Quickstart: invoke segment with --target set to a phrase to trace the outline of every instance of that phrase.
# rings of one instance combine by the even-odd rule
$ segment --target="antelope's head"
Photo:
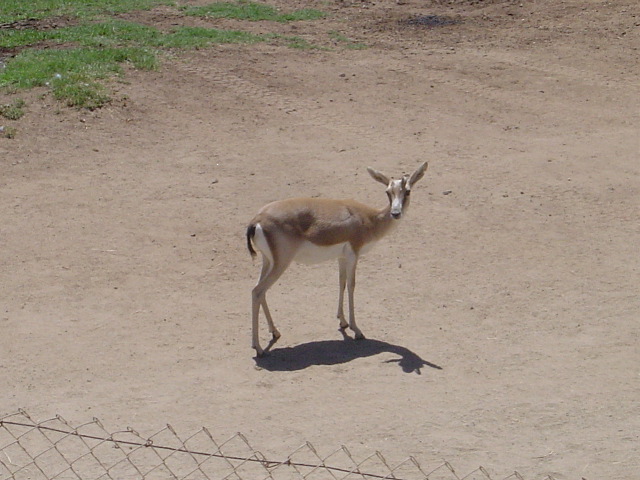
[[[390,208],[389,213],[393,219],[400,219],[407,209],[410,202],[410,195],[413,185],[422,178],[429,164],[425,162],[414,172],[410,175],[404,175],[399,179],[389,178],[384,174],[369,167],[367,169],[372,178],[381,183],[387,186],[386,191],[389,201]]]

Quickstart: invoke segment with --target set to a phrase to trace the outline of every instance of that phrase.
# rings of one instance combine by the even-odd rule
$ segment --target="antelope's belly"
[[[313,264],[339,258],[345,256],[351,249],[350,243],[346,242],[328,246],[320,246],[308,241],[304,241],[299,247],[293,259],[297,262],[305,264]]]

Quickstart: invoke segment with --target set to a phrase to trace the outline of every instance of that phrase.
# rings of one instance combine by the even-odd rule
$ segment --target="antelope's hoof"
[[[361,340],[365,339],[365,337],[363,333],[361,332],[355,332],[354,338],[356,339],[354,340]]]
[[[253,347],[256,351],[256,356],[259,358],[263,357],[265,355],[265,351],[262,348],[258,347]]]

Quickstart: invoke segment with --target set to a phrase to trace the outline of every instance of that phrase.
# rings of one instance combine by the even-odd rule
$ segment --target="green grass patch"
[[[194,27],[178,27],[177,29],[163,37],[159,46],[166,48],[194,48],[207,46],[213,43],[244,43],[249,44],[267,41],[267,37],[253,34],[247,32],[231,30],[223,30]]]
[[[3,138],[11,139],[15,138],[16,134],[17,134],[17,130],[15,127],[9,126],[0,126],[0,137],[5,137]]]
[[[340,32],[334,31],[329,31],[329,37],[337,44],[345,47],[345,48],[357,50],[366,49],[367,45],[363,43],[353,41]]]
[[[47,40],[50,36],[49,31],[40,31],[29,29],[22,30],[6,29],[2,29],[0,32],[0,47],[9,48],[9,49],[24,46],[33,45]]]
[[[27,50],[17,55],[0,73],[0,87],[10,87],[20,89],[46,86],[50,88],[56,98],[64,101],[70,106],[92,109],[99,108],[109,101],[109,94],[99,81],[122,73],[122,64],[129,63],[137,68],[150,70],[157,67],[157,60],[154,54],[145,49],[132,47],[134,48],[104,48],[100,49],[90,48]]]
[[[305,39],[301,37],[297,36],[290,36],[278,34],[268,34],[264,36],[276,44],[287,46],[288,48],[304,50],[319,50],[323,48],[309,42]]]
[[[28,88],[47,85],[57,79],[67,76],[82,76],[85,80],[102,79],[122,72],[121,64],[128,61],[137,68],[146,69],[153,69],[158,65],[154,54],[139,48],[123,48],[119,49],[109,48],[100,49],[84,48],[67,49],[25,50],[8,63],[0,74],[0,86],[14,86],[18,88]]]
[[[223,18],[254,21],[266,21],[285,22],[309,20],[315,20],[325,17],[325,13],[321,11],[313,9],[303,9],[284,13],[268,5],[260,3],[248,1],[240,1],[236,2],[217,2],[202,6],[186,6],[182,8],[186,15],[214,18]]]
[[[94,18],[99,15],[109,15],[138,10],[150,9],[158,5],[172,5],[176,3],[171,0],[0,0],[0,24],[13,22],[28,19],[39,19],[64,16],[83,18]]]
[[[0,116],[1,116],[9,120],[17,120],[21,118],[24,114],[24,109],[25,103],[23,99],[17,99],[10,104],[0,105]]]

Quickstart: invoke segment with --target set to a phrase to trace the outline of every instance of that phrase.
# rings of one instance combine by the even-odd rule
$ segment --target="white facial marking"
[[[391,215],[395,218],[399,218],[401,217],[404,204],[404,194],[405,188],[402,180],[392,180],[389,184],[387,191],[390,197],[391,201],[391,207],[390,211]]]

